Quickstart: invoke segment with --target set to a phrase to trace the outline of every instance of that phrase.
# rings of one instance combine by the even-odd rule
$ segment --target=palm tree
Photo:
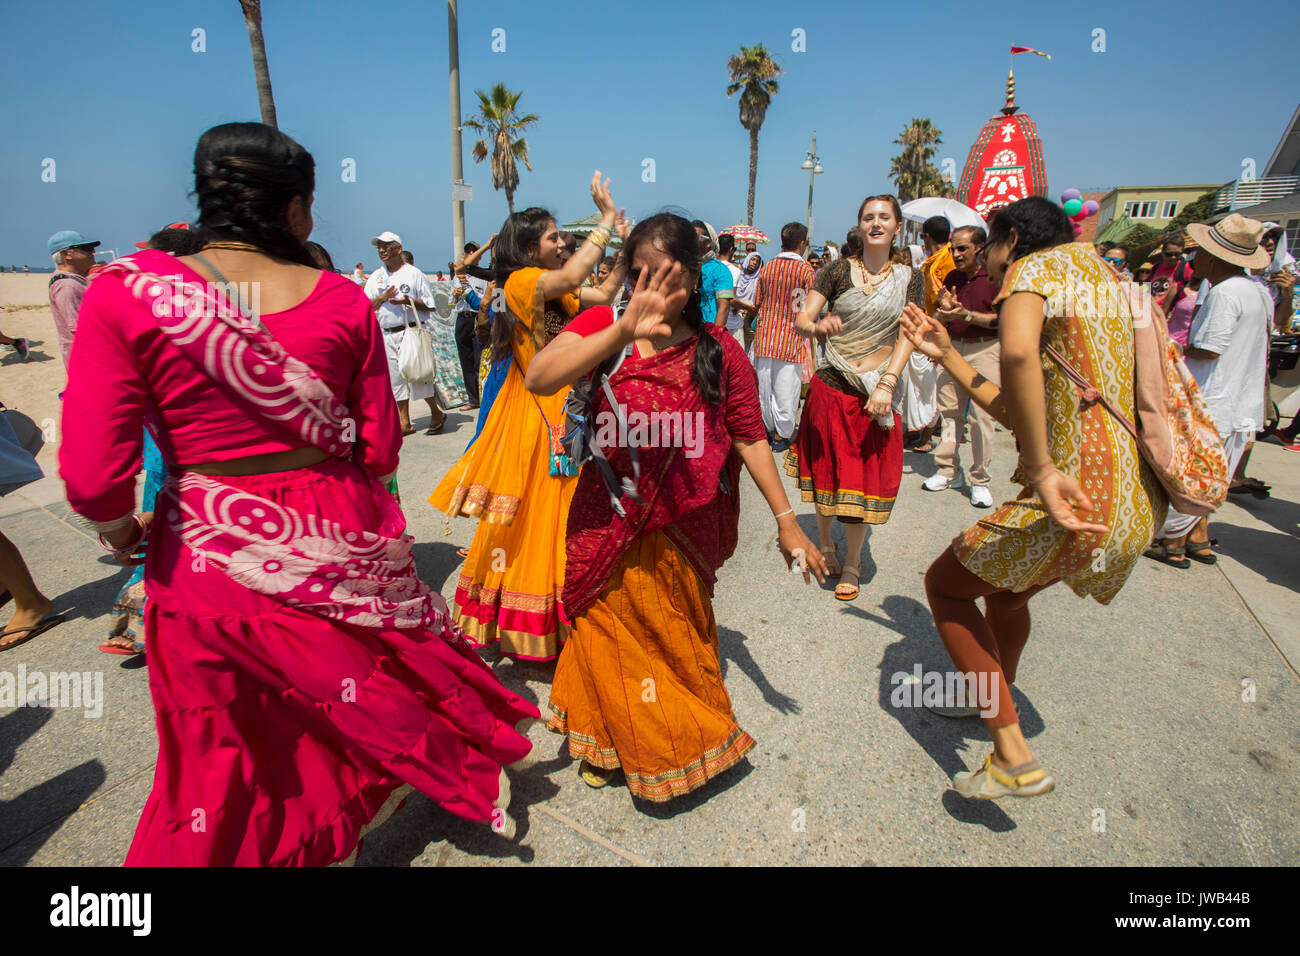
[[[262,120],[264,124],[278,129],[276,113],[272,92],[262,29],[261,0],[239,0],[244,14],[249,35]]]
[[[464,121],[463,126],[487,135],[472,146],[472,156],[477,163],[483,162],[489,156],[488,139],[492,141],[491,157],[492,183],[496,190],[505,190],[510,214],[514,213],[513,196],[520,183],[516,162],[521,160],[529,172],[533,171],[529,161],[527,141],[521,135],[527,125],[537,122],[539,118],[533,114],[518,116],[515,109],[523,93],[509,91],[503,83],[497,83],[488,95],[477,89],[475,93],[479,100],[479,111],[476,117]]]
[[[780,90],[775,78],[783,73],[763,44],[751,47],[741,47],[741,54],[729,57],[727,64],[731,81],[726,90],[728,98],[742,90],[739,102],[739,122],[749,132],[750,142],[749,184],[746,222],[752,226],[754,208],[758,150],[758,135],[773,95]]]
[[[914,118],[911,123],[893,142],[904,147],[900,155],[892,159],[889,176],[895,182],[900,200],[905,202],[923,196],[951,197],[955,192],[953,185],[945,180],[939,170],[930,161],[936,154],[938,145],[942,144],[941,133],[928,118]]]

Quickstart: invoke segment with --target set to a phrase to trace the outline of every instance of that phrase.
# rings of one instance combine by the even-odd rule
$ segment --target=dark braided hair
[[[634,227],[624,244],[623,254],[629,264],[633,262],[634,251],[642,242],[650,242],[682,267],[683,271],[698,277],[701,269],[701,253],[698,233],[690,221],[675,214],[664,212],[643,220]],[[723,346],[704,324],[701,306],[701,290],[697,285],[683,310],[683,317],[696,335],[697,344],[691,375],[692,381],[704,401],[715,404],[722,400],[721,378],[723,359]]]
[[[297,196],[310,203],[315,183],[315,165],[311,154],[291,138],[272,127],[259,123],[229,123],[210,128],[200,138],[194,155],[195,191],[199,212],[199,236],[204,242],[233,240],[253,244],[271,256],[319,269],[309,250],[289,230],[285,207]]]

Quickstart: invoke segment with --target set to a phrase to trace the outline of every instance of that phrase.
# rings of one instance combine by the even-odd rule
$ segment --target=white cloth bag
[[[432,381],[435,375],[435,363],[432,346],[432,332],[424,327],[419,321],[419,315],[417,310],[415,326],[406,322],[399,348],[398,365],[400,376],[409,383],[424,383]],[[406,319],[406,306],[403,310],[404,322]]]
[[[906,394],[902,416],[905,430],[913,431],[921,429],[933,423],[938,410],[937,385],[939,370],[929,359],[917,351],[913,351],[902,376],[906,382]]]

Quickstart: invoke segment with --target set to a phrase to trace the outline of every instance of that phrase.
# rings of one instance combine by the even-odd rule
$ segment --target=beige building
[[[1136,223],[1159,231],[1181,212],[1185,205],[1196,200],[1206,193],[1221,188],[1221,182],[1196,185],[1168,185],[1115,187],[1100,200],[1096,227],[1098,235],[1116,218],[1124,213]]]

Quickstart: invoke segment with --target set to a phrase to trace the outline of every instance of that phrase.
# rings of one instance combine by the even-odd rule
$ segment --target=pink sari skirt
[[[155,522],[148,560],[149,679],[160,745],[154,783],[126,860],[127,865],[322,865],[344,859],[356,848],[360,832],[397,788],[409,783],[452,813],[471,820],[492,820],[503,766],[522,759],[532,747],[515,725],[539,715],[536,707],[504,688],[474,652],[421,629],[370,628],[321,617],[254,592],[208,564],[161,521]],[[291,472],[218,479],[223,483],[301,512],[327,516],[347,530],[374,530],[383,516],[371,483],[356,464],[335,459]],[[158,497],[159,516],[175,506],[180,492],[172,480]]]

